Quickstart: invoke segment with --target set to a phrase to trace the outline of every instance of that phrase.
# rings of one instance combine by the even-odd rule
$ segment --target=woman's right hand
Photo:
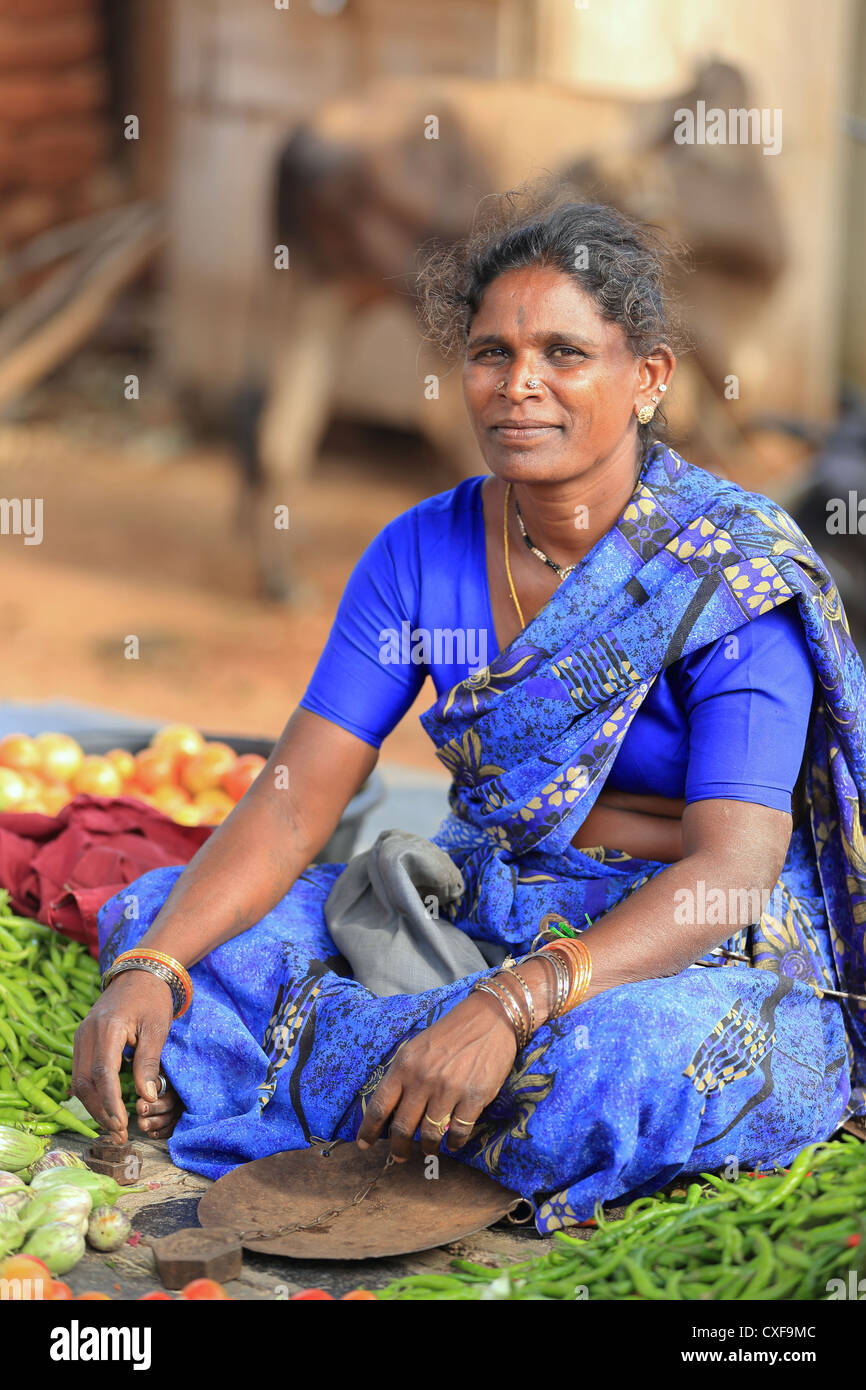
[[[156,1100],[160,1058],[173,1019],[173,997],[168,984],[146,971],[125,971],[114,979],[93,1006],[75,1033],[71,1093],[79,1098],[96,1121],[118,1143],[126,1142],[128,1119],[120,1088],[119,1075],[124,1047],[128,1044],[134,1047],[133,1074],[138,1096],[147,1101]]]

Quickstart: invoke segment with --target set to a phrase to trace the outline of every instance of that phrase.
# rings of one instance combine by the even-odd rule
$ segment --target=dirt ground
[[[538,1237],[533,1226],[514,1226],[504,1222],[446,1245],[407,1255],[365,1260],[299,1260],[244,1251],[241,1276],[225,1282],[226,1291],[232,1299],[260,1301],[286,1300],[299,1289],[313,1287],[327,1290],[337,1299],[353,1288],[379,1289],[405,1274],[447,1274],[455,1255],[494,1268],[542,1254],[549,1244]],[[136,1300],[144,1293],[163,1288],[152,1247],[155,1241],[178,1230],[198,1227],[197,1204],[212,1184],[208,1179],[180,1170],[172,1164],[165,1141],[138,1138],[133,1131],[131,1139],[143,1162],[138,1182],[146,1191],[119,1198],[119,1205],[131,1216],[134,1244],[127,1244],[109,1255],[88,1248],[81,1262],[63,1278],[75,1293],[100,1291],[119,1301]],[[64,1146],[86,1158],[89,1141],[67,1133],[63,1135]],[[619,1215],[615,1208],[607,1215]]]
[[[0,698],[18,700],[61,698],[86,702],[161,722],[183,721],[211,730],[271,736],[279,732],[306,687],[352,566],[371,539],[390,519],[425,496],[454,484],[414,440],[344,427],[333,432],[314,477],[291,495],[290,545],[298,585],[294,602],[286,607],[255,598],[250,560],[235,523],[238,471],[227,448],[154,450],[44,423],[0,424],[0,498],[43,498],[44,540],[28,546],[20,535],[0,535],[0,639],[5,653]],[[435,769],[438,765],[416,717],[434,698],[429,681],[417,704],[387,742],[382,760]],[[139,638],[139,659],[124,656],[126,638]]]

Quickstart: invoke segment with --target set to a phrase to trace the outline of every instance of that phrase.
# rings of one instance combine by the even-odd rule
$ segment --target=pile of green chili
[[[596,1207],[597,1230],[587,1241],[556,1231],[546,1254],[495,1270],[457,1258],[451,1274],[422,1274],[401,1278],[376,1294],[381,1299],[652,1300],[820,1300],[832,1297],[830,1280],[866,1274],[866,1147],[852,1134],[837,1139],[805,1148],[788,1169],[762,1174],[742,1174],[734,1181],[706,1172],[683,1191],[634,1200],[620,1220],[606,1220],[600,1207]]]
[[[15,1126],[38,1135],[48,1135],[66,1129],[94,1139],[99,1131],[62,1106],[68,1099],[72,1068],[73,1034],[101,991],[98,965],[83,945],[67,938],[48,927],[10,912],[8,893],[0,890],[0,1104],[0,1124]],[[134,1105],[134,1085],[130,1074],[120,1076],[126,1103]]]

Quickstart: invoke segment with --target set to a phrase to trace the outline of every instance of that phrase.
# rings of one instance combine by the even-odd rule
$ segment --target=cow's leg
[[[283,322],[278,327],[268,386],[257,432],[258,454],[256,476],[250,480],[246,507],[247,531],[252,544],[259,589],[265,596],[282,600],[289,597],[291,586],[290,533],[285,525],[299,488],[309,474],[328,418],[342,332],[352,312],[352,305],[339,284],[307,283],[294,291]]]

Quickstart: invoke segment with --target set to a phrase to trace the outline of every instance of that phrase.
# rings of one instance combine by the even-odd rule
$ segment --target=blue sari
[[[538,1231],[547,1232],[591,1216],[594,1203],[650,1193],[676,1175],[729,1165],[787,1164],[805,1144],[829,1136],[846,1117],[866,1111],[866,1004],[821,995],[822,988],[866,996],[866,851],[862,821],[866,795],[865,679],[832,578],[795,522],[777,505],[687,463],[672,450],[656,444],[644,459],[636,489],[619,519],[519,636],[489,667],[446,692],[421,719],[452,779],[451,812],[435,838],[461,869],[466,890],[448,914],[472,938],[505,942],[515,955],[528,950],[544,913],[557,911],[578,926],[595,920],[667,867],[608,846],[581,852],[570,843],[605,783],[621,740],[660,670],[781,603],[796,601],[815,667],[818,686],[806,748],[807,816],[792,835],[785,865],[770,898],[727,944],[752,962],[709,965],[608,990],[534,1034],[458,1156],[533,1201]],[[186,1110],[168,1145],[176,1165],[216,1178],[241,1162],[324,1139],[355,1137],[369,1098],[402,1045],[466,997],[477,975],[422,994],[377,998],[349,977],[325,926],[323,905],[342,865],[311,866],[267,917],[193,966],[194,1004],[168,1035],[162,1063]],[[100,918],[101,968],[134,944],[158,914],[181,869],[154,870],[104,906]]]

